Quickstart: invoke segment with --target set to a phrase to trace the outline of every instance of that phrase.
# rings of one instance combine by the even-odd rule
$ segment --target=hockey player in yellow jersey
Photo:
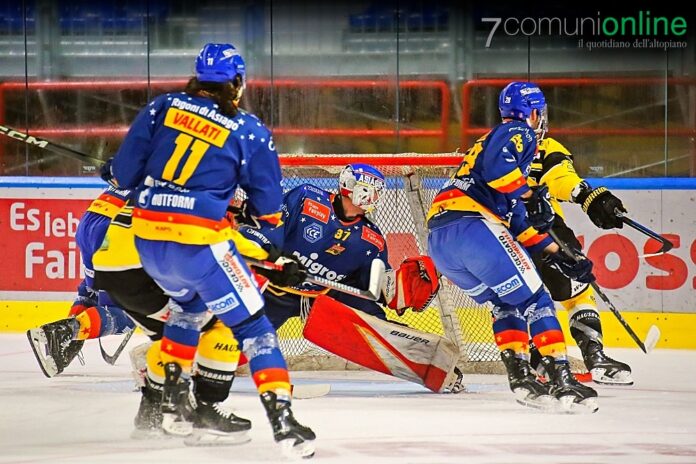
[[[543,135],[545,131],[539,134],[539,150],[532,163],[528,183],[532,186],[547,185],[551,197],[552,205],[556,213],[552,230],[564,241],[573,248],[580,250],[581,246],[574,233],[565,223],[560,202],[567,202],[579,204],[595,225],[603,229],[622,228],[623,224],[616,211],[626,212],[621,200],[604,187],[594,188],[576,173],[573,163],[573,156],[559,141]],[[584,362],[594,381],[601,384],[632,385],[631,367],[626,364],[613,359],[604,354],[602,335],[602,329],[594,291],[589,284],[573,281],[550,266],[540,258],[536,258],[535,263],[540,272],[543,282],[549,290],[553,299],[560,304],[568,311],[570,331],[581,350]],[[532,365],[537,360],[533,350]]]

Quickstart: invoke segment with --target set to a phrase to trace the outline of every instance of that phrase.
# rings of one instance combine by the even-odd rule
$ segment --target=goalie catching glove
[[[400,317],[410,308],[417,313],[427,308],[439,289],[439,277],[432,259],[427,256],[418,256],[405,259],[397,270],[387,271],[383,291],[388,307],[396,311]]]
[[[297,257],[283,253],[275,247],[270,247],[267,260],[281,267],[278,269],[266,269],[259,267],[254,268],[256,273],[265,277],[275,286],[284,287],[290,287],[295,286],[301,283],[306,279],[307,273],[305,266],[299,261]]]

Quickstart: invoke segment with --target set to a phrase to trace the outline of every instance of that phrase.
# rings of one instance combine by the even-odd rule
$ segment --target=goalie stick
[[[655,346],[659,340],[661,334],[659,328],[653,324],[649,329],[644,342],[640,339],[608,297],[603,292],[595,281],[589,283],[594,290],[615,316],[619,322],[644,353],[649,353]],[[577,262],[583,255],[570,249],[570,247],[551,229],[548,233],[560,247],[563,253],[570,257]]]
[[[327,279],[307,274],[305,281],[357,297],[373,301],[380,299],[385,270],[384,262],[376,258],[372,262],[368,289],[364,290]],[[246,261],[253,266],[259,267],[264,269],[282,271],[282,266],[269,261],[260,260],[244,256],[243,257]]]

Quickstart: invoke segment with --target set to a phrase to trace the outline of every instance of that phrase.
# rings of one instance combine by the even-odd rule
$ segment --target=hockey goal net
[[[461,156],[450,153],[446,154],[352,155],[281,155],[285,188],[291,189],[306,182],[329,191],[337,191],[339,171],[347,164],[355,162],[366,163],[377,167],[387,177],[387,188],[371,218],[380,227],[387,241],[389,260],[392,267],[397,268],[404,258],[427,253],[425,215],[435,194],[461,160]],[[392,310],[386,310],[389,319],[404,323],[413,328],[447,337],[456,343],[460,350],[461,356],[458,366],[465,372],[490,373],[503,372],[497,348],[493,339],[489,309],[476,303],[443,276],[438,296],[425,311],[418,313],[406,312],[401,318]],[[297,317],[289,320],[279,330],[280,344],[291,368],[297,370],[332,370],[355,369],[359,367],[330,354],[305,340],[302,335],[304,321]]]

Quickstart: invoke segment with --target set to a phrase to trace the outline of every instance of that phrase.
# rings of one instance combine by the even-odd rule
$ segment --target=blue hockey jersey
[[[537,151],[537,142],[534,132],[526,123],[519,121],[508,121],[500,124],[479,139],[466,153],[457,170],[437,194],[427,215],[428,228],[435,229],[461,217],[481,216],[491,221],[505,224],[522,244],[532,252],[545,248],[551,241],[547,234],[540,234],[527,222],[525,207],[519,197],[530,190],[526,180],[531,168],[532,161]]]
[[[218,105],[208,98],[192,96],[182,92],[162,95],[156,98],[139,113],[113,160],[112,173],[122,188],[135,189],[135,206],[132,225],[136,236],[147,239],[172,241],[187,244],[211,244],[231,239],[230,223],[225,219],[226,209],[239,184],[249,196],[249,212],[273,225],[278,225],[282,200],[281,175],[278,159],[271,133],[255,115],[241,111],[233,118],[218,113]]]
[[[305,184],[291,190],[285,194],[282,209],[282,226],[277,228],[266,226],[256,229],[245,225],[240,227],[240,232],[266,249],[270,244],[298,257],[310,274],[331,280],[350,284],[362,288],[367,288],[369,281],[371,263],[373,259],[381,259],[389,269],[386,241],[378,227],[362,215],[350,222],[343,222],[336,215],[332,205],[334,194],[315,187],[309,184]],[[301,286],[288,290],[295,293],[314,294],[325,292],[323,287],[305,283]]]

